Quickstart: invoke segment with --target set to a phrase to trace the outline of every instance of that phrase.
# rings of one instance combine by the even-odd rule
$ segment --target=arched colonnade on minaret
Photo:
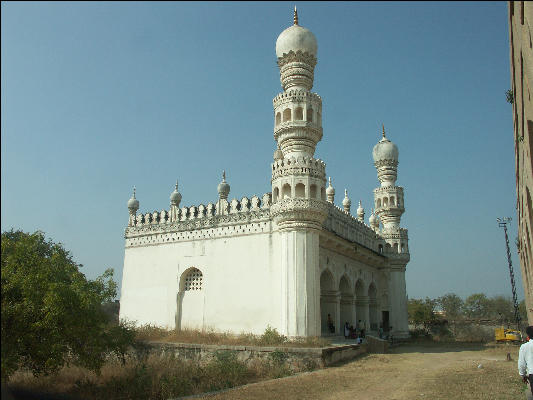
[[[362,329],[359,323],[360,319],[366,332],[377,332],[380,326],[388,330],[390,306],[389,302],[387,276],[384,272],[378,271],[372,272],[345,265],[336,265],[332,263],[320,265],[320,308],[321,330],[322,336],[332,335],[328,325],[328,314],[330,315],[335,327],[334,335],[343,335],[346,322],[358,330]]]

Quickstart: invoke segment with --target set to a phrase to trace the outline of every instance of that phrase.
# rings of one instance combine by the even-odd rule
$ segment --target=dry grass
[[[136,328],[137,335],[136,336],[137,340],[182,343],[206,344],[217,345],[273,346],[294,347],[308,347],[312,348],[329,346],[331,342],[325,338],[319,337],[313,337],[290,339],[280,334],[274,329],[268,327],[262,335],[256,335],[249,333],[233,334],[229,332],[220,332],[210,329],[200,330],[196,329],[168,330],[150,325],[146,325]]]
[[[271,378],[286,376],[292,373],[285,365],[271,361],[257,361],[248,366],[237,360],[234,354],[229,352],[220,352],[212,362],[206,364],[176,359],[172,357],[164,358],[152,356],[140,363],[134,358],[129,358],[124,366],[119,361],[109,361],[102,369],[99,375],[79,367],[64,367],[56,374],[48,376],[34,377],[31,373],[19,371],[10,378],[9,385],[11,389],[23,389],[42,394],[65,395],[75,399],[98,400],[102,399],[111,400],[141,400],[150,399],[159,400],[223,389]]]
[[[480,344],[426,343],[422,345],[414,344],[403,345],[393,349],[393,354],[370,354],[357,360],[340,366],[317,371],[307,374],[290,377],[282,380],[261,382],[247,387],[237,389],[211,397],[208,400],[293,399],[319,400],[357,398],[367,400],[391,399],[396,400],[412,400],[416,399],[459,400],[471,399],[480,400],[506,400],[523,398],[524,386],[518,377],[516,365],[518,354],[518,346],[484,346]],[[511,353],[512,362],[506,361],[506,353]]]

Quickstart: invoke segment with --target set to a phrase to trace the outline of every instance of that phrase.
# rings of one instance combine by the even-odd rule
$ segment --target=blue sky
[[[121,282],[124,250],[123,234],[128,218],[126,203],[135,184],[142,212],[167,209],[176,178],[186,206],[215,201],[222,169],[226,169],[232,199],[270,191],[270,166],[274,149],[272,100],[281,90],[275,54],[275,38],[292,23],[292,3],[66,2],[57,3],[1,2],[1,229],[43,230],[53,240],[62,242],[92,279],[111,266]],[[497,227],[496,216],[513,216],[510,232],[513,258],[521,299],[523,295],[516,249],[516,199],[511,105],[505,102],[505,92],[510,86],[507,3],[345,3],[297,2],[301,25],[313,31],[319,43],[314,91],[322,97],[324,135],[314,156],[324,160],[337,192],[336,203],[340,205],[346,187],[354,205],[360,198],[369,216],[373,190],[378,183],[370,152],[380,137],[382,123],[400,151],[398,184],[404,187],[406,210],[401,225],[409,229],[411,258],[407,271],[407,288],[409,297],[436,297],[451,291],[463,296],[478,292],[511,295],[502,229]]]

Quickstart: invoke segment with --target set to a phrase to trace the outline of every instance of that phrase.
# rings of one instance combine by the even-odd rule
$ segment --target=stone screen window
[[[190,271],[185,279],[185,285],[184,290],[187,291],[191,290],[193,291],[202,290],[202,285],[203,275],[201,271],[195,268]]]

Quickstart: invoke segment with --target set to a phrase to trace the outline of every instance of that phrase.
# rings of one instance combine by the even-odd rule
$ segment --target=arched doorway
[[[322,335],[331,335],[332,333],[328,326],[328,316],[329,314],[335,326],[338,326],[337,316],[337,291],[334,284],[334,279],[332,274],[328,269],[321,273],[320,282],[320,299],[321,321],[321,331]]]
[[[355,288],[355,293],[356,297],[355,301],[356,305],[356,317],[355,317],[357,325],[356,327],[359,331],[361,329],[360,322],[366,327],[367,311],[366,313],[367,299],[363,282],[360,278],[356,283]]]
[[[203,273],[195,267],[191,267],[182,273],[179,284],[177,321],[176,326],[179,329],[187,328],[194,329],[203,329],[204,325],[204,287],[205,285]]]
[[[343,331],[345,323],[348,322],[348,325],[354,325],[353,304],[353,292],[350,285],[349,280],[345,274],[341,279],[339,284],[340,300],[340,313],[339,330],[339,334],[344,334],[344,331]]]

